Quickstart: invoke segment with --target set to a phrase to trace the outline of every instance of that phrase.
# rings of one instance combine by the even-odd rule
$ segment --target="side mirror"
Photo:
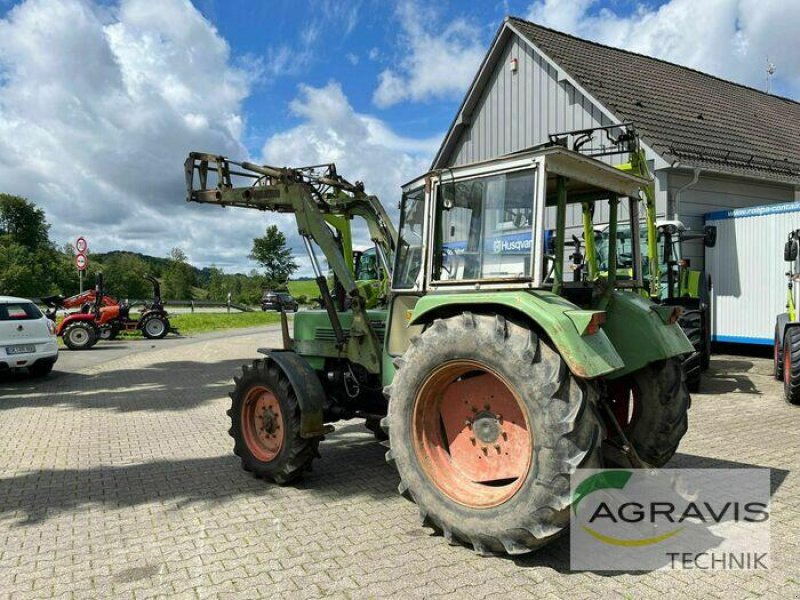
[[[784,249],[784,261],[789,262],[793,262],[797,259],[798,253],[798,244],[796,240],[791,239],[786,242]]]
[[[711,248],[715,247],[716,243],[717,235],[717,226],[704,226],[704,243],[705,247]]]

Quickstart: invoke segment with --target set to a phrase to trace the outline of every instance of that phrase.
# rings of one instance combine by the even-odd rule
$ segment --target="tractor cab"
[[[486,162],[432,172],[404,186],[393,286],[394,294],[388,346],[389,354],[402,353],[409,337],[420,330],[412,326],[403,336],[405,322],[418,316],[417,302],[426,295],[425,307],[446,294],[468,294],[473,301],[515,303],[502,292],[545,291],[574,303],[576,308],[591,310],[607,305],[613,289],[632,289],[643,287],[639,209],[641,189],[648,181],[555,144]],[[597,226],[612,232],[613,239],[604,240],[605,259],[601,265],[598,255]],[[567,211],[583,215],[583,228],[566,228]],[[625,269],[625,277],[615,275]]]

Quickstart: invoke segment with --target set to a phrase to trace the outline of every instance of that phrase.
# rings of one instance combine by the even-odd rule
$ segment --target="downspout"
[[[683,192],[698,183],[702,169],[696,166],[693,170],[693,177],[688,183],[682,186],[677,190],[675,192],[673,196],[672,218],[678,218],[680,214],[679,208],[680,206],[680,197]]]

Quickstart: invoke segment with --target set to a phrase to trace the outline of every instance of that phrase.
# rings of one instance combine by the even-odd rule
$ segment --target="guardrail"
[[[213,301],[197,300],[166,300],[162,303],[168,307],[170,306],[177,307],[181,306],[190,308],[190,312],[194,312],[195,308],[224,308],[229,312],[232,310],[243,312],[253,312],[253,308],[244,304]],[[142,300],[138,299],[128,300],[129,306],[133,307],[151,303],[153,299]],[[28,298],[37,305],[42,305],[41,297]]]

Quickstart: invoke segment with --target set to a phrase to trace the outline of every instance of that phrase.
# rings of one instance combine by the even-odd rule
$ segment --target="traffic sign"
[[[88,244],[85,238],[82,236],[78,237],[75,243],[76,249],[79,254],[85,254],[88,248]]]
[[[78,253],[75,258],[75,263],[79,271],[85,270],[88,265],[88,258],[83,253]]]

